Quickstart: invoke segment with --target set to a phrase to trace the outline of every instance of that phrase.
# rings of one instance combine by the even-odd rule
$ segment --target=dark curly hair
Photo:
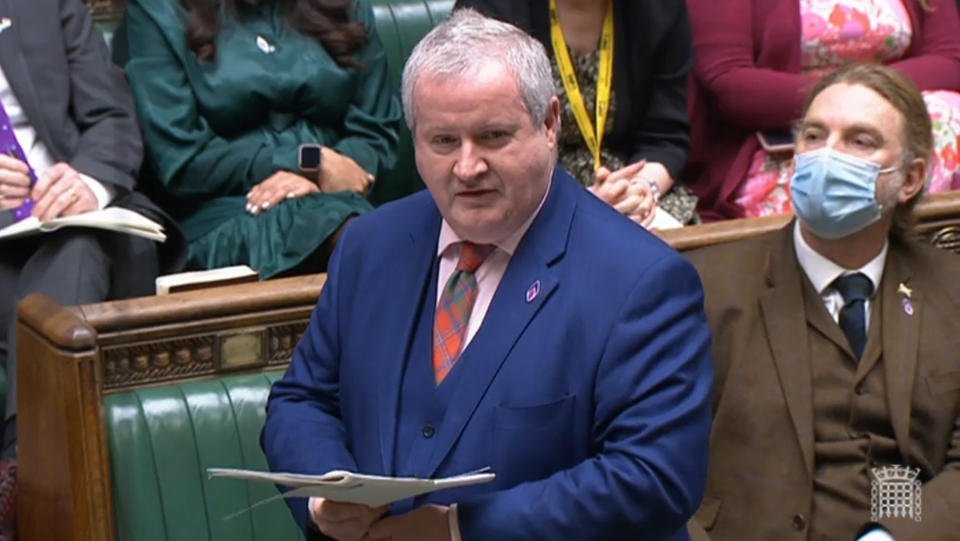
[[[292,28],[318,41],[341,67],[363,68],[353,57],[370,39],[368,31],[362,24],[350,20],[354,0],[271,0],[283,3],[287,24]],[[216,54],[215,38],[220,29],[222,17],[226,15],[239,16],[257,0],[179,0],[190,15],[187,30],[187,44],[200,60],[212,60]]]

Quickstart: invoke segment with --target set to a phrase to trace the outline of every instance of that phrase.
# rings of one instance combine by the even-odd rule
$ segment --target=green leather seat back
[[[207,467],[224,467],[266,470],[267,465],[259,444],[259,437],[265,418],[265,405],[272,382],[282,375],[282,371],[271,371],[259,374],[228,376],[213,380],[188,382],[105,396],[104,412],[108,442],[111,455],[115,522],[118,541],[280,541],[303,539],[284,502],[279,499],[227,520],[223,518],[279,493],[273,485],[218,478],[208,480]]]
[[[377,31],[387,55],[391,81],[399,97],[403,67],[414,46],[437,24],[448,16],[454,5],[454,0],[372,0]],[[381,176],[376,183],[370,196],[371,201],[375,206],[413,193],[425,187],[415,167],[412,138],[405,124],[401,130],[397,162],[394,168]]]

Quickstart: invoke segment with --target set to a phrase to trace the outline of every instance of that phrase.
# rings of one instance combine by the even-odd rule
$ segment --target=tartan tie
[[[443,289],[436,311],[433,342],[433,365],[436,384],[439,386],[458,360],[465,340],[469,319],[477,296],[478,290],[475,272],[494,249],[494,245],[479,245],[469,242],[462,242],[460,250],[460,257],[456,268]]]
[[[867,337],[865,311],[865,301],[873,293],[873,285],[869,278],[863,273],[856,273],[837,278],[833,283],[833,287],[840,293],[844,300],[844,304],[839,313],[838,321],[839,325],[844,332],[850,344],[853,351],[858,359],[862,356]]]
[[[26,156],[14,133],[13,125],[1,101],[0,104],[0,153],[6,154],[11,157],[27,163]],[[33,200],[27,197],[22,205],[13,210],[15,220],[19,221],[29,217],[32,210],[35,204]],[[32,168],[30,168],[29,175],[33,184],[37,180]]]

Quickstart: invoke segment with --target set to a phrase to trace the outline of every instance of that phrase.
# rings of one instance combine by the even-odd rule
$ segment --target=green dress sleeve
[[[334,150],[353,159],[367,171],[376,176],[395,166],[402,114],[396,88],[391,88],[386,55],[381,42],[375,30],[375,22],[372,9],[366,0],[357,0],[356,5],[356,20],[369,29],[370,40],[356,58],[359,63],[363,65],[353,103],[349,106],[345,118],[343,138],[332,146]]]
[[[158,179],[173,196],[190,199],[204,199],[215,196],[244,194],[279,168],[273,157],[283,154],[262,140],[258,133],[251,132],[228,139],[217,135],[200,113],[197,101],[185,70],[185,56],[194,54],[187,50],[185,36],[180,44],[172,44],[169,36],[164,34],[154,19],[137,0],[127,2],[125,37],[126,62],[125,66],[134,96],[145,140],[149,148],[148,159]],[[168,2],[159,2],[170,17],[170,23],[178,24],[178,14]]]

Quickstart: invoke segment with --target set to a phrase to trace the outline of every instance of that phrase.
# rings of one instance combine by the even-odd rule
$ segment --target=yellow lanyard
[[[579,128],[589,149],[593,156],[595,169],[601,168],[601,146],[608,113],[611,93],[614,44],[613,0],[608,0],[607,11],[605,16],[599,49],[600,55],[597,83],[596,110],[596,126],[592,122],[588,114],[558,18],[555,0],[550,0],[550,16],[552,45],[567,96]]]

